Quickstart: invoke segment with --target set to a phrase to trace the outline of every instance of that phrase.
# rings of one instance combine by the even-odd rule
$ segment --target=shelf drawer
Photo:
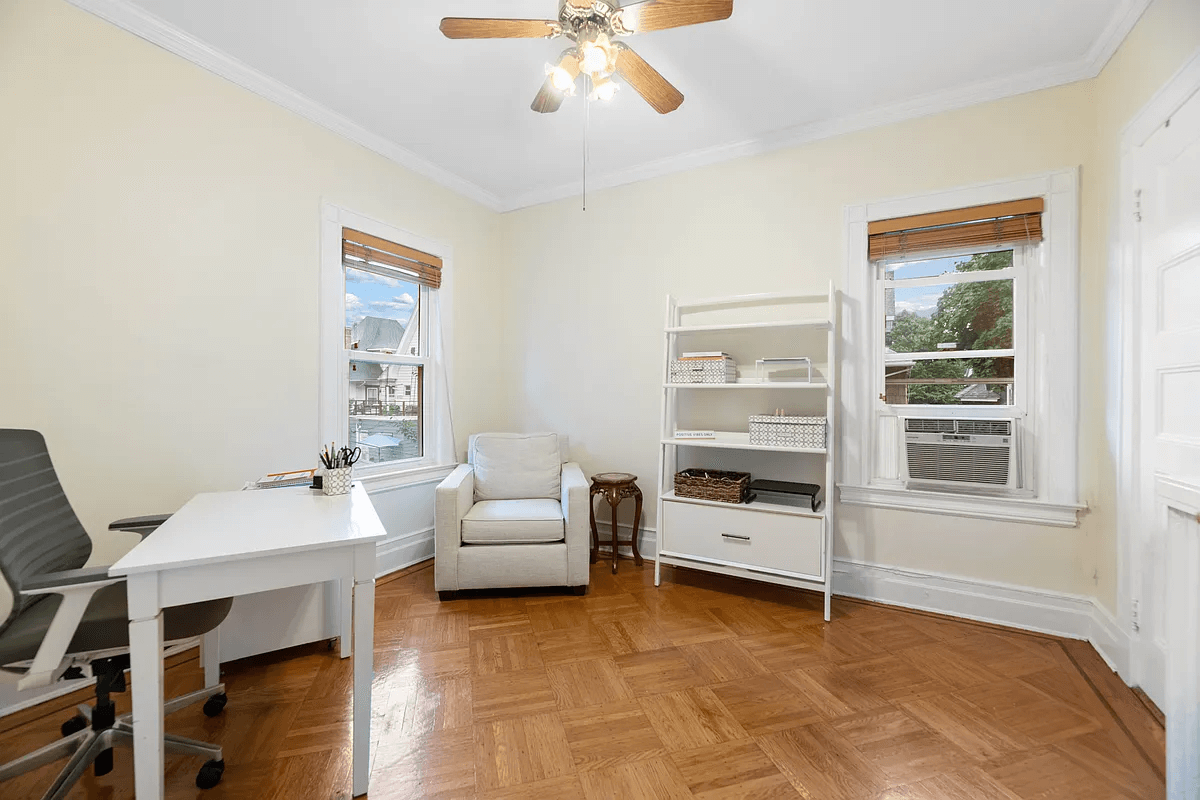
[[[660,522],[661,549],[669,553],[727,564],[736,564],[808,576],[818,580],[823,579],[823,519],[757,511],[737,506],[727,508],[663,500],[663,518]]]

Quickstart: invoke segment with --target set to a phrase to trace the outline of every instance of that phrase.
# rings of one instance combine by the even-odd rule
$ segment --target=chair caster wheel
[[[63,737],[67,737],[88,727],[90,722],[82,715],[77,715],[62,723],[60,730]]]
[[[211,696],[204,704],[203,709],[204,714],[209,717],[214,717],[220,714],[223,710],[228,702],[228,697],[224,692]]]
[[[225,764],[223,760],[210,760],[203,765],[199,771],[196,778],[196,786],[201,789],[209,789],[215,787],[221,780]]]

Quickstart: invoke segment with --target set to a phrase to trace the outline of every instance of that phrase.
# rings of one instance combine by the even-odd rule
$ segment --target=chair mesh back
[[[82,567],[91,554],[91,541],[71,507],[55,472],[42,434],[32,430],[0,429],[0,573],[13,592],[13,608],[8,618],[0,622],[0,631],[24,608],[42,598],[21,598],[20,591],[24,581],[43,573]]]

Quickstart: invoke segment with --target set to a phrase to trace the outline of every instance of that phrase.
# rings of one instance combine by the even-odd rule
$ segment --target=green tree
[[[943,292],[931,317],[924,318],[910,312],[904,312],[897,316],[886,338],[887,346],[898,352],[929,352],[938,350],[938,344],[953,343],[957,350],[1009,349],[1013,347],[1013,288],[1011,280],[956,284]],[[967,378],[968,374],[978,377],[1012,377],[1014,360],[1006,358],[952,359],[917,362],[911,372],[911,378]],[[963,387],[959,384],[918,384],[909,386],[909,403],[947,404],[955,402],[955,396]],[[1012,266],[1011,250],[976,255],[955,265],[959,272],[991,271]]]

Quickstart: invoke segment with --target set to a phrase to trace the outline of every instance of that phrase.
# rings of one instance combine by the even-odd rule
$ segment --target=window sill
[[[395,469],[387,469],[364,474],[355,474],[355,479],[363,484],[369,494],[430,483],[438,483],[451,473],[457,465],[434,465],[408,466]]]
[[[986,497],[906,489],[899,487],[839,485],[841,503],[934,514],[1060,527],[1077,527],[1077,512],[1088,509],[1086,505],[1060,504],[1025,499]]]

